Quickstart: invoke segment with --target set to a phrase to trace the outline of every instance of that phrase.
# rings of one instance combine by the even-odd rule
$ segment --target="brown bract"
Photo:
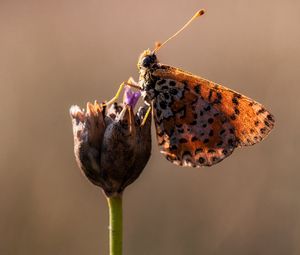
[[[134,114],[132,106],[125,104],[124,105],[114,104],[107,108],[96,102],[93,104],[87,103],[86,111],[82,110],[77,106],[70,107],[70,114],[72,119],[74,139],[74,150],[76,159],[79,166],[90,181],[103,189],[107,196],[113,196],[122,193],[124,189],[138,178],[147,163],[151,153],[151,116],[148,117],[144,126],[140,126],[147,110],[145,106],[140,108],[136,114]]]

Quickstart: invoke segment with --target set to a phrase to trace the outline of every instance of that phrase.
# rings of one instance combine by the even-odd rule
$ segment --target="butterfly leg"
[[[125,85],[125,82],[121,82],[123,83],[120,85],[118,90],[116,94],[112,99],[105,103],[104,102],[104,106],[105,104],[106,106],[111,104],[115,102],[119,97]]]
[[[115,102],[119,97],[125,85],[141,90],[141,89],[137,82],[136,83],[132,77],[130,77],[127,82],[122,82],[122,83],[119,87],[119,88],[115,96],[110,100],[103,105],[107,105],[106,106],[111,104]]]
[[[147,109],[147,111],[145,115],[141,124],[141,127],[145,125],[143,124],[145,124],[150,113],[152,109],[151,105],[147,105],[150,107]]]

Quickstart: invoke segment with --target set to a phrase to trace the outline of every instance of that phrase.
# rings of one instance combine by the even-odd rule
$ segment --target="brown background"
[[[106,202],[100,190],[83,178],[74,160],[71,123],[68,111],[71,104],[83,106],[89,100],[111,98],[122,81],[132,75],[137,79],[136,60],[141,51],[152,46],[155,40],[164,40],[174,32],[199,8],[206,8],[207,14],[159,52],[159,58],[164,63],[179,67],[228,86],[261,102],[275,114],[277,127],[265,141],[253,147],[237,150],[230,158],[211,168],[196,169],[180,168],[169,163],[160,155],[154,139],[153,155],[140,179],[127,189],[124,198],[124,254],[136,255],[169,254],[300,254],[300,206],[299,113],[300,5],[298,0],[280,1],[261,0],[243,1],[234,0],[220,1],[102,1],[90,0],[18,1],[0,0],[0,82],[1,90],[0,109],[1,113],[0,160],[0,255],[50,254],[108,254],[108,218]]]

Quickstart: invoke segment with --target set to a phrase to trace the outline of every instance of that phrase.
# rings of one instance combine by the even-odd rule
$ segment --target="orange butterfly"
[[[266,110],[263,105],[247,97],[225,87],[177,68],[161,64],[156,57],[156,53],[164,44],[175,36],[191,23],[195,18],[203,15],[204,11],[200,10],[175,34],[162,44],[157,46],[153,51],[147,50],[142,53],[138,61],[138,67],[140,75],[137,85],[141,88],[144,100],[152,106],[158,142],[162,148],[162,152],[169,161],[178,165],[195,167],[210,166],[219,162],[231,154],[236,147],[252,145],[257,143],[266,137],[274,126],[274,119],[272,114]]]

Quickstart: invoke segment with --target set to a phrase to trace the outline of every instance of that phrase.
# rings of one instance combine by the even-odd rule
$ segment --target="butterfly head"
[[[138,63],[137,65],[139,70],[143,69],[143,70],[151,68],[158,62],[157,58],[154,52],[149,50],[146,50],[141,54],[139,58]]]

